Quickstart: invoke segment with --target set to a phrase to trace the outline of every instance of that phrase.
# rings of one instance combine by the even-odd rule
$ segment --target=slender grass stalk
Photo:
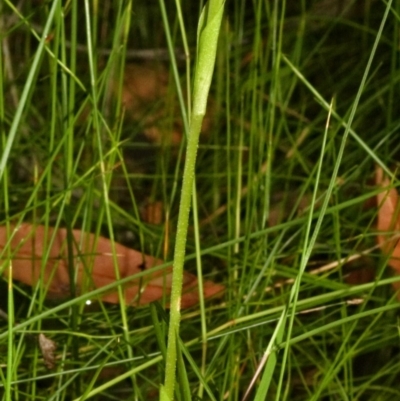
[[[94,54],[92,46],[92,36],[91,32],[92,22],[90,18],[90,9],[89,2],[85,0],[85,7],[86,23],[88,46],[88,51],[90,71],[93,107],[93,116],[94,128],[96,135],[97,146],[99,154],[103,197],[106,217],[110,238],[114,247],[113,254],[116,278],[119,279],[120,277],[114,242],[114,235],[109,203],[108,188],[106,177],[107,177],[103,147],[102,131],[99,119],[99,112],[97,107],[98,99],[97,87],[96,82],[97,78]],[[125,305],[125,300],[122,288],[119,285],[118,290],[124,339],[129,345],[130,341],[128,322]],[[132,357],[132,351],[130,347],[128,347],[128,352]]]
[[[378,33],[366,68],[355,99],[346,128],[341,144],[330,182],[324,201],[322,208],[322,213],[319,217],[314,231],[312,237],[308,240],[311,227],[311,213],[308,223],[305,248],[306,250],[303,254],[300,271],[292,288],[290,299],[288,305],[295,310],[298,301],[298,297],[302,275],[306,267],[321,227],[324,216],[324,212],[327,208],[329,200],[333,191],[344,152],[347,138],[349,134],[352,123],[369,73],[371,64],[376,52],[377,46],[380,40],[383,28],[385,25],[391,4],[391,0],[387,5],[385,13],[382,19],[380,29]],[[267,363],[270,367],[266,366],[265,373],[260,387],[255,399],[258,401],[264,400],[267,395],[269,385],[262,384],[264,381],[269,384],[271,375],[273,371],[272,366],[276,364],[276,359],[270,359],[271,363]],[[330,112],[326,127],[324,145],[322,146],[321,159],[319,166],[319,170],[317,178],[317,186],[321,175],[322,161],[324,153],[326,138],[330,120]],[[291,338],[294,318],[294,314],[292,314],[290,319],[287,338]],[[281,390],[283,381],[283,375],[284,369],[282,369],[277,394],[278,398],[281,394]],[[311,207],[311,212],[314,208],[316,197],[316,192],[314,192]],[[283,367],[288,357],[288,347],[286,347],[283,362]],[[274,338],[269,344],[276,342]],[[316,397],[320,396],[317,392]],[[331,104],[330,110],[333,110]],[[282,318],[285,316],[283,312]],[[267,355],[269,355],[270,348]]]
[[[7,314],[1,317],[7,319],[8,336],[7,337],[8,344],[7,351],[7,361],[6,376],[5,378],[2,370],[1,372],[1,379],[4,384],[5,390],[5,400],[10,401],[13,399],[12,388],[12,381],[15,376],[14,371],[15,346],[13,329],[14,323],[14,311],[13,282],[10,278],[8,285],[8,307]],[[0,117],[1,121],[4,121],[5,113],[4,84],[3,78],[4,76],[3,61],[3,41],[0,41]],[[8,180],[7,169],[4,173],[4,177],[2,185],[3,189],[4,197],[2,204],[8,216],[9,211]],[[10,252],[8,251],[6,255],[6,265],[2,267],[1,272],[5,269],[7,269],[9,277],[12,277],[12,264],[10,260]],[[0,132],[3,149],[6,142],[6,134],[3,128]],[[0,29],[3,28],[5,22],[3,17],[0,17]],[[2,3],[0,6],[0,13],[4,7]],[[7,228],[8,232],[10,232],[10,227],[8,223]]]
[[[6,401],[13,401],[12,380],[15,376],[15,372],[14,370],[16,366],[15,361],[16,354],[15,350],[14,333],[13,329],[14,323],[14,302],[13,291],[12,268],[12,263],[10,262],[8,269],[9,277],[11,277],[8,284],[8,341],[7,364],[7,372],[6,380],[5,397]]]
[[[38,69],[40,60],[45,49],[46,42],[56,11],[59,7],[60,1],[54,1],[52,5],[36,53],[23,91],[22,91],[18,106],[12,123],[4,150],[0,160],[0,180],[2,179],[4,172],[11,150],[14,141],[18,131],[28,99],[32,92]],[[12,6],[7,0],[6,3]]]

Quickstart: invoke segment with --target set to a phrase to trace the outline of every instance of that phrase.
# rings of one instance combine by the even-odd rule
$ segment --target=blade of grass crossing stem
[[[269,387],[275,367],[277,359],[276,352],[274,348],[276,343],[281,343],[283,338],[284,324],[287,313],[287,307],[285,307],[281,315],[265,352],[253,377],[247,389],[243,398],[243,401],[247,400],[251,391],[261,372],[264,367],[264,373],[255,397],[254,401],[261,401],[265,400],[266,395],[268,391]]]
[[[211,401],[217,401],[217,399],[212,392],[210,387],[207,381],[207,376],[202,373],[199,369],[195,361],[191,355],[187,347],[182,341],[183,340],[179,340],[179,344],[181,351],[185,356],[189,363],[193,371],[197,377],[199,381],[206,391],[208,396]],[[204,397],[200,398],[204,400]]]
[[[4,269],[8,269],[8,316],[4,314],[2,317],[7,319],[8,325],[8,333],[7,364],[6,377],[3,376],[3,372],[1,372],[0,380],[3,384],[5,388],[5,400],[8,401],[13,399],[11,394],[14,365],[13,363],[15,356],[14,334],[13,330],[14,320],[14,303],[12,283],[12,268],[10,250],[9,247],[6,251],[5,263],[0,268],[0,273],[1,275]],[[3,197],[2,204],[6,216],[9,216],[9,197],[8,190],[9,186],[7,170],[4,170],[3,191]],[[4,121],[4,107],[3,88],[3,61],[1,43],[0,45],[0,114],[1,121]],[[5,131],[2,127],[0,134],[3,148],[7,139]],[[7,222],[7,235],[10,236],[10,232],[11,228]],[[3,9],[1,4],[0,9]]]
[[[177,335],[179,331],[180,317],[180,308],[186,240],[193,184],[195,164],[200,131],[206,108],[208,95],[215,63],[217,45],[224,7],[225,0],[210,0],[203,9],[199,21],[197,36],[197,56],[193,90],[193,102],[190,123],[186,157],[184,171],[177,230],[171,293],[170,317],[166,363],[166,374],[164,386],[161,386],[160,397],[161,401],[172,401],[174,394],[177,352]]]
[[[289,305],[293,305],[293,311],[295,311],[297,302],[297,296],[300,284],[301,277],[312,250],[328,207],[328,203],[334,187],[343,155],[347,138],[351,130],[351,126],[359,103],[362,92],[363,92],[368,75],[382,32],[392,1],[389,1],[384,15],[381,24],[379,31],[373,46],[368,63],[363,76],[354,102],[352,106],[349,119],[345,127],[346,127],[337,158],[324,201],[315,229],[310,241],[306,247],[306,251],[303,256],[300,271],[292,288],[290,296]],[[260,385],[255,399],[260,401],[262,396],[266,396],[268,389],[261,385]],[[277,397],[279,396],[283,378],[284,367],[283,365],[281,375],[278,386]],[[293,317],[291,319],[288,332],[287,341],[290,341],[291,328],[293,324]],[[285,345],[285,352],[283,360],[284,365],[288,354],[288,349]],[[332,105],[329,108],[331,114]],[[327,128],[324,132],[326,137]],[[310,218],[312,218],[312,213],[310,213]],[[313,209],[311,206],[311,212]]]
[[[306,252],[303,252],[299,271],[291,291],[289,305],[291,311],[287,333],[287,340],[291,338],[298,298],[302,276],[306,268],[320,230],[325,213],[334,186],[330,186],[325,197],[322,212],[319,217],[315,228],[310,239],[312,221],[320,182],[324,156],[325,152],[331,115],[332,115],[333,100],[330,105],[329,112],[325,128],[324,136],[321,149],[320,159],[317,172],[316,181],[311,203],[309,217],[307,224],[304,248]],[[288,357],[289,350],[289,346],[287,345],[284,352],[280,378],[278,385],[277,398],[281,391],[285,369],[285,365]]]
[[[160,9],[164,25],[164,29],[165,33],[173,76],[177,93],[180,110],[182,116],[185,136],[187,135],[189,130],[188,121],[188,114],[183,95],[177,63],[176,59],[175,48],[171,34],[164,0],[159,0]],[[189,49],[186,38],[186,37],[180,3],[176,1],[179,24],[181,28],[181,32],[185,55],[189,55]],[[190,76],[190,58],[186,56],[186,70],[187,76]],[[189,89],[187,92],[188,99],[190,99]],[[189,85],[189,80],[187,80]]]
[[[247,397],[258,376],[261,371],[265,363],[264,373],[259,387],[256,394],[255,401],[260,401],[266,398],[274,369],[277,361],[276,352],[272,355],[274,345],[282,342],[283,336],[283,332],[288,314],[289,309],[293,309],[290,314],[290,319],[287,338],[290,338],[292,325],[293,325],[294,313],[300,288],[300,284],[303,272],[304,272],[323,219],[327,205],[330,195],[329,189],[325,199],[324,206],[320,215],[313,235],[309,242],[304,244],[305,251],[302,260],[299,273],[291,290],[289,302],[282,313],[275,331],[276,335],[271,340],[253,379],[246,393],[245,397]],[[307,226],[307,231],[305,236],[306,240],[309,238],[318,189],[321,173],[331,113],[330,109],[326,125],[321,152],[315,187],[310,207],[310,211]],[[280,393],[280,385],[282,381],[282,375],[284,371],[284,362],[283,364],[280,380],[278,386],[277,397]],[[286,345],[283,362],[286,360],[289,347]]]
[[[194,231],[196,251],[196,260],[198,281],[199,301],[199,305],[201,320],[202,346],[202,368],[201,366],[202,374],[204,375],[206,367],[205,367],[207,351],[207,331],[205,309],[203,284],[202,275],[201,251],[200,238],[198,215],[197,198],[196,188],[196,184],[194,181],[193,186],[193,192],[192,196],[193,208],[193,215]],[[198,390],[198,397],[202,399],[203,391],[203,386],[201,383]]]
[[[0,162],[0,180],[2,179],[7,161],[19,127],[22,117],[24,111],[30,95],[35,86],[35,82],[38,70],[46,44],[46,39],[50,30],[51,25],[52,25],[55,13],[58,7],[59,1],[54,1],[50,10],[46,24],[36,53],[23,90],[21,96],[16,112],[9,131],[7,139]]]
[[[185,365],[182,353],[180,342],[177,342],[177,365],[178,379],[180,386],[179,385],[180,396],[180,400],[185,401],[192,401],[190,385]]]
[[[112,220],[110,208],[110,200],[108,195],[109,189],[109,181],[107,181],[106,167],[101,134],[100,115],[98,108],[98,103],[99,97],[96,85],[97,73],[95,55],[92,39],[97,36],[90,31],[95,30],[96,24],[91,22],[92,15],[90,11],[90,6],[89,1],[85,1],[85,10],[87,37],[88,53],[89,68],[91,80],[91,92],[93,104],[93,127],[96,134],[97,149],[100,161],[99,165],[101,174],[101,181],[104,203],[104,209],[110,238],[112,245],[113,260],[115,268],[115,277],[120,280],[120,272],[118,268],[118,263],[116,253]],[[127,344],[130,344],[130,338],[128,321],[122,287],[118,285],[117,289],[119,298],[123,332],[124,338]],[[133,355],[132,347],[128,347],[127,350],[129,358],[132,359]],[[135,378],[132,376],[133,385],[135,386]],[[110,158],[111,165],[113,165],[113,157]],[[96,13],[93,13],[93,19],[96,18]]]
[[[12,275],[12,265],[10,261],[8,267],[9,271],[8,290],[8,339],[7,362],[6,392],[5,397],[6,401],[11,401],[13,398],[11,394],[12,389],[12,385],[11,385],[14,374],[14,339],[13,323],[14,321],[14,304],[13,291],[12,284],[13,286]]]
[[[386,8],[385,13],[382,19],[380,27],[370,54],[370,56],[358,89],[355,99],[350,111],[350,116],[346,126],[341,145],[330,181],[326,196],[325,197],[320,216],[319,217],[312,237],[307,247],[303,257],[300,272],[292,289],[291,298],[291,302],[293,302],[293,311],[296,310],[298,291],[296,291],[292,294],[296,287],[300,287],[300,278],[306,267],[306,264],[310,256],[322,223],[323,218],[329,202],[336,180],[343,155],[347,138],[350,132],[350,128],[354,119],[357,108],[362,94],[364,90],[367,79],[377,47],[381,37],[382,33],[390,8],[392,1],[389,1]],[[285,347],[285,351],[282,370],[278,388],[280,390],[283,381],[284,367],[288,354],[288,347]],[[289,341],[293,325],[294,313],[292,314],[288,330],[287,342]],[[277,396],[279,396],[280,391],[277,392]],[[331,106],[330,108],[330,115],[331,113]]]

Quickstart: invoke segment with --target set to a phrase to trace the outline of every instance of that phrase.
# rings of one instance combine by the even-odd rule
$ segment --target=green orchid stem
[[[187,152],[184,173],[179,216],[178,219],[174,260],[170,309],[170,317],[168,337],[168,344],[166,362],[166,367],[165,390],[170,389],[168,396],[168,400],[172,400],[175,380],[176,359],[177,355],[176,345],[180,322],[180,309],[185,251],[188,223],[191,204],[191,198],[194,175],[194,170],[197,152],[197,147],[202,120],[202,116],[192,119],[190,127],[191,134],[188,141]]]
[[[166,362],[166,370],[165,385],[161,387],[160,396],[161,401],[172,401],[174,394],[177,353],[177,336],[179,332],[180,318],[180,310],[185,252],[189,217],[199,136],[206,108],[208,94],[214,69],[218,39],[224,7],[224,0],[210,0],[204,8],[200,17],[197,36],[198,50],[193,91],[193,103],[189,129],[187,148],[179,212],[175,247],[170,308],[170,316]]]

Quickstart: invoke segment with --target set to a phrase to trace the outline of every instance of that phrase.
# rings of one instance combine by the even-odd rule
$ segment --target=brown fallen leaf
[[[377,241],[383,253],[389,257],[388,262],[389,266],[395,270],[396,274],[400,274],[400,221],[399,208],[400,210],[398,191],[392,187],[390,189],[390,180],[384,176],[383,170],[378,166],[376,169],[376,181],[377,185],[388,189],[382,192],[377,195],[378,210],[377,228],[380,233],[377,237]],[[400,290],[400,283],[394,283],[393,286],[396,290]],[[398,293],[398,298],[400,301],[400,293]]]
[[[400,273],[400,246],[398,233],[400,232],[400,226],[399,211],[400,207],[397,190],[394,188],[390,188],[390,182],[388,178],[384,176],[383,171],[380,167],[376,167],[376,184],[383,188],[389,188],[385,191],[383,191],[377,195],[378,208],[377,229],[379,233],[377,237],[377,241],[380,246],[383,253],[389,256],[388,264],[398,273]]]
[[[40,279],[47,290],[47,296],[54,298],[65,298],[70,296],[70,279],[68,269],[67,230],[62,228],[55,230],[54,228],[24,223],[20,226],[11,230],[15,232],[9,244],[12,253],[13,279],[34,287]],[[78,230],[73,230],[73,250],[77,293],[84,293],[112,283],[116,280],[113,258],[113,251],[112,242],[108,239]],[[164,292],[168,296],[171,290],[172,272],[172,266],[167,268],[147,275],[141,278],[134,278],[123,287],[126,305],[134,306],[143,305],[163,298]],[[136,274],[163,263],[160,260],[114,242],[120,278],[125,278]],[[199,298],[197,277],[185,271],[183,279],[183,292],[181,302],[182,308],[190,307],[198,302]],[[225,287],[206,280],[203,284],[206,298],[222,292]],[[111,292],[104,293],[101,297],[104,302],[119,303],[117,288]],[[8,242],[6,227],[0,225],[0,249],[5,247]],[[43,268],[40,266],[48,251],[48,258]],[[50,240],[54,233],[54,241],[50,246]],[[7,275],[9,269],[4,269],[4,274]]]
[[[156,225],[161,225],[164,220],[163,214],[164,212],[164,207],[163,202],[159,201],[154,201],[148,200],[144,206],[143,207],[141,213],[142,219],[147,223],[153,224]]]
[[[47,337],[42,333],[40,333],[38,337],[39,346],[42,354],[44,363],[47,368],[47,369],[51,370],[55,368],[55,351],[57,347],[55,342],[49,338]]]
[[[125,117],[129,121],[140,121],[142,132],[147,139],[151,142],[159,144],[179,145],[182,140],[184,129],[182,123],[181,114],[177,98],[169,89],[171,85],[169,73],[165,65],[159,61],[150,61],[143,63],[129,63],[125,65],[122,89],[119,88],[120,75],[116,76],[110,83],[112,92],[117,99],[121,98],[125,111]],[[202,136],[208,135],[214,124],[214,117],[217,107],[212,98],[208,99],[207,111],[202,124]],[[182,82],[183,89],[186,84]]]

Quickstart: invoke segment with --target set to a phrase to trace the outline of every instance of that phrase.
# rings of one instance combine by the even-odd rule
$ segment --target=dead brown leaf
[[[163,207],[163,202],[159,201],[151,201],[149,200],[144,206],[141,213],[143,221],[144,221],[151,224],[158,225],[162,224],[163,220],[164,220],[163,215],[164,205]]]
[[[168,73],[166,69],[162,64],[158,63],[135,64],[131,63],[126,66],[124,78],[123,95],[122,101],[127,111],[132,118],[139,119],[147,112],[150,104],[165,97],[166,95],[168,84]]]
[[[377,237],[377,241],[382,251],[388,258],[388,264],[395,270],[396,274],[400,274],[400,238],[399,233],[400,231],[399,198],[397,190],[391,186],[390,180],[384,176],[383,170],[378,166],[376,169],[376,184],[383,188],[387,189],[377,195],[378,211],[377,228],[379,232]],[[400,290],[400,283],[394,283],[393,286],[396,290]],[[398,293],[398,298],[400,301],[400,293]]]
[[[164,143],[174,145],[178,145],[182,141],[184,129],[183,126],[181,112],[178,106],[178,100],[171,101],[173,94],[169,92],[169,73],[166,67],[162,63],[153,61],[140,64],[138,63],[130,63],[126,65],[124,73],[123,85],[120,94],[118,86],[119,77],[112,81],[111,86],[114,96],[121,96],[125,111],[125,115],[128,120],[136,120],[141,122],[142,126],[142,131],[149,141],[160,144]],[[211,97],[208,100],[207,112],[202,125],[202,131],[203,135],[207,135],[213,124],[213,116],[216,108],[215,103]],[[181,87],[185,87],[184,82]]]
[[[397,190],[391,186],[391,184],[388,178],[384,176],[383,171],[380,167],[376,167],[376,184],[381,187],[386,189],[378,194],[377,197],[378,208],[377,229],[379,233],[377,237],[377,241],[383,253],[389,257],[388,264],[398,273],[400,273],[400,249],[399,236],[400,226],[399,211],[400,207]]]
[[[126,111],[125,114],[129,120],[140,120],[143,126],[143,132],[150,142],[161,143],[168,137],[171,144],[179,144],[182,138],[182,134],[183,130],[181,124],[174,122],[174,127],[165,132],[162,122],[169,120],[172,117],[166,114],[171,112],[171,108],[167,106],[167,93],[169,82],[169,75],[167,70],[162,63],[150,62],[142,64],[134,63],[127,64],[125,68],[122,92],[122,102]],[[118,96],[117,81],[112,84],[114,95]],[[178,110],[175,117],[179,117]]]
[[[40,333],[38,338],[39,346],[40,349],[42,354],[45,366],[50,370],[54,369],[55,367],[55,351],[57,347],[55,342],[47,337],[42,333]]]
[[[62,228],[58,229],[25,223],[15,228],[10,242],[8,238],[6,227],[0,225],[0,248],[4,248],[8,243],[12,252],[13,270],[13,279],[35,287],[40,281],[47,290],[47,296],[54,298],[65,298],[70,296],[70,277],[68,269],[67,230]],[[117,279],[114,266],[113,245],[109,239],[73,229],[73,262],[75,270],[77,293],[84,293],[111,284]],[[134,277],[123,288],[126,305],[136,306],[146,304],[170,295],[172,280],[172,266],[167,268],[147,275],[139,279]],[[119,274],[120,278],[126,278],[163,263],[160,260],[124,246],[118,243],[114,243]],[[183,279],[183,292],[181,303],[183,308],[192,306],[198,302],[199,298],[197,277],[185,271]],[[222,292],[225,287],[206,280],[203,285],[206,298]],[[119,299],[116,287],[113,291],[104,293],[101,297],[103,301],[111,303],[118,303]],[[48,258],[43,267],[43,259],[48,252]],[[7,275],[9,269],[4,269],[4,274]],[[54,235],[54,242],[50,241]]]

